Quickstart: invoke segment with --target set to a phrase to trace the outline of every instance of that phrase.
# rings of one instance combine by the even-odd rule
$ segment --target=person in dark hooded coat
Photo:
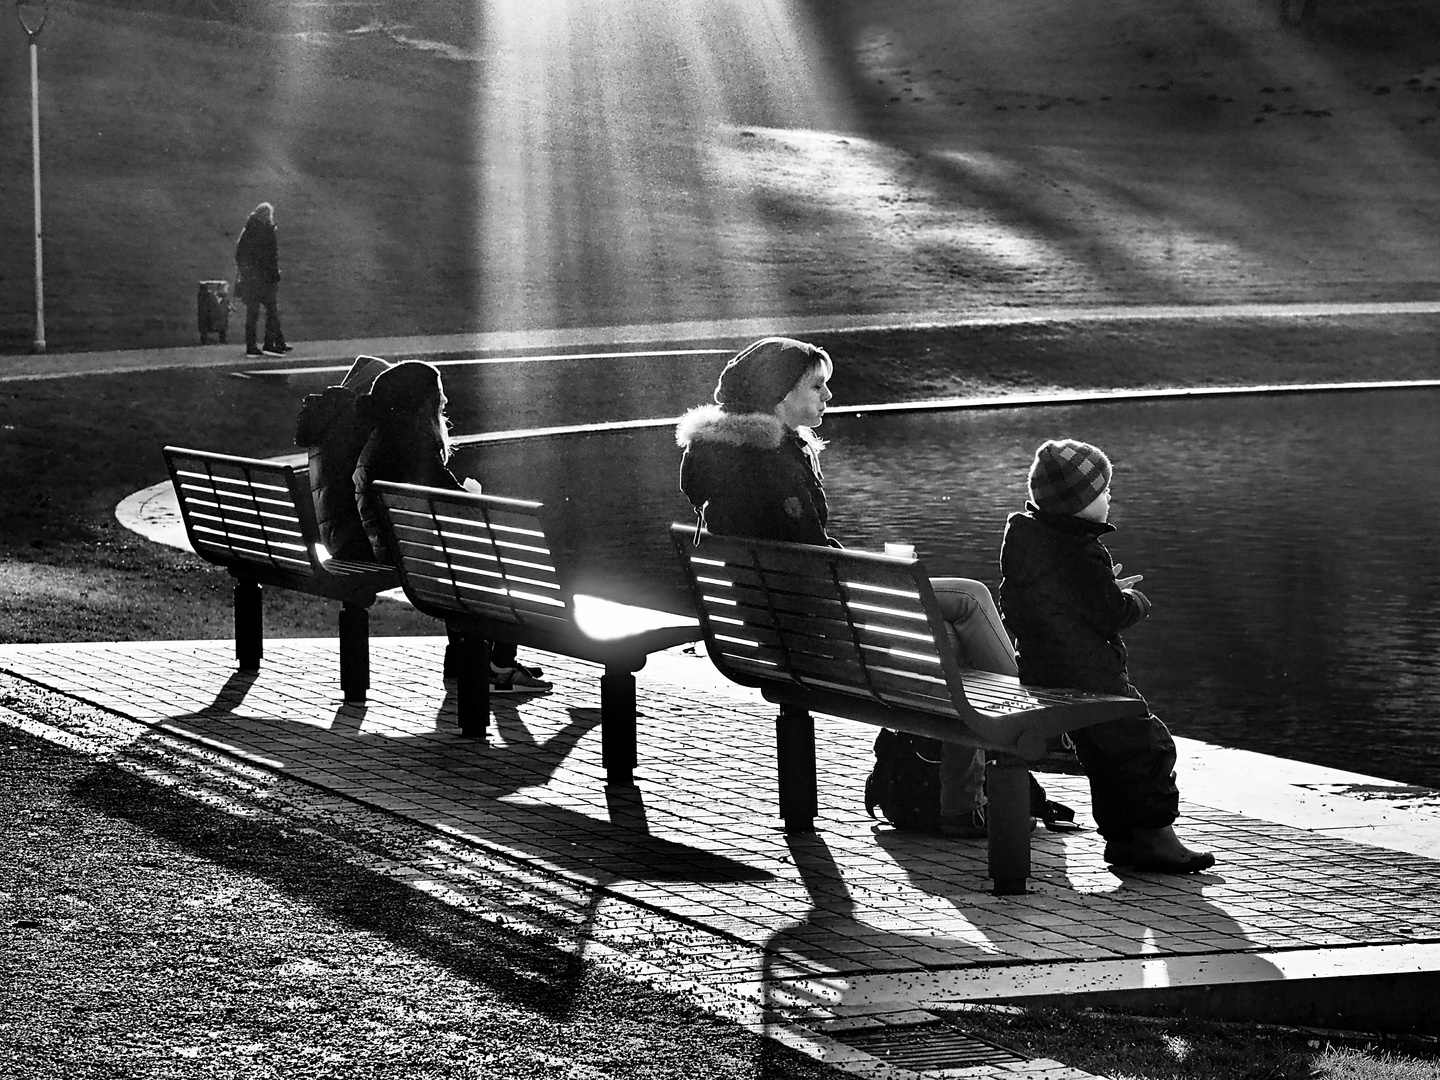
[[[828,354],[820,348],[794,339],[771,337],[756,342],[732,358],[722,373],[714,395],[716,404],[691,409],[680,421],[676,438],[683,451],[680,485],[703,526],[718,535],[742,535],[780,541],[825,545],[833,543],[826,532],[828,512],[818,455],[825,445],[812,431],[822,418],[825,404],[832,396],[826,383],[833,368]]]
[[[324,389],[321,393],[308,395],[302,403],[295,436],[296,445],[307,447],[310,483],[322,543],[332,558],[347,561],[371,561],[374,557],[373,548],[358,509],[353,476],[358,459],[370,435],[370,428],[359,416],[357,404],[360,397],[368,393],[377,375],[391,366],[379,357],[359,356],[341,383]]]
[[[282,355],[291,351],[282,331],[278,309],[278,288],[281,277],[273,204],[262,202],[252,211],[237,241],[235,256],[237,271],[236,294],[246,306],[245,332],[247,356]],[[263,305],[266,314],[262,352],[257,340],[259,313]]]

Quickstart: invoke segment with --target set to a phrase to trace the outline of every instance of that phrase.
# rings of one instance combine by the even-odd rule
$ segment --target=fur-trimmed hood
[[[777,416],[767,412],[731,412],[711,403],[691,409],[681,417],[676,430],[676,444],[685,450],[698,441],[775,450],[791,431]],[[794,431],[808,447],[817,453],[826,445],[809,427],[800,427]]]

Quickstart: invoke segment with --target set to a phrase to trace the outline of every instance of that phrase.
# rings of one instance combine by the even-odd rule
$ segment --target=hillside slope
[[[1157,6],[1140,0],[856,0],[798,3],[762,24],[753,5],[632,0],[628,5],[574,5],[543,21],[520,3],[333,2],[291,6],[274,0],[137,0],[64,5],[41,36],[47,342],[52,350],[178,344],[193,340],[195,281],[233,275],[232,242],[249,209],[262,198],[277,204],[286,277],[281,300],[292,339],[636,322],[714,316],[911,311],[1054,302],[1434,297],[1440,276],[1440,16],[1418,0],[1323,0],[1313,27],[1282,26],[1273,2],[1227,0]],[[0,39],[0,351],[27,351],[33,331],[28,72],[23,34]]]

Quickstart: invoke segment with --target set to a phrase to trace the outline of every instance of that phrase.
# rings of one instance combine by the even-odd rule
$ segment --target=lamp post
[[[32,142],[33,197],[34,207],[35,336],[33,350],[36,354],[45,352],[41,194],[39,120],[38,57],[37,39],[50,13],[50,0],[16,0],[17,16],[28,37],[30,53]]]

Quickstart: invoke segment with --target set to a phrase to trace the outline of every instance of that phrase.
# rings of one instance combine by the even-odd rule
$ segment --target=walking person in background
[[[1143,699],[1128,677],[1126,648],[1119,632],[1149,615],[1150,601],[1135,588],[1142,576],[1123,577],[1099,537],[1115,530],[1110,523],[1112,463],[1098,447],[1072,440],[1051,441],[1038,448],[1028,477],[1029,503],[1008,519],[1001,550],[1000,604],[1006,626],[1016,641],[1021,683],[1043,687],[1062,687]],[[1106,863],[1178,875],[1202,871],[1215,864],[1212,853],[1190,851],[1177,837],[1172,826],[1178,816],[1179,796],[1175,778],[1176,748],[1166,725],[1153,715],[1109,721],[1070,734],[1091,786],[1093,816],[1104,839]]]
[[[377,480],[480,493],[480,484],[471,478],[461,483],[448,468],[451,452],[445,394],[439,369],[423,361],[404,361],[378,373],[368,394],[361,396],[356,404],[357,417],[370,433],[360,453],[353,474],[355,500],[377,562],[396,565],[400,555],[388,545],[381,524],[383,509],[371,486]],[[540,678],[541,668],[518,664],[514,643],[491,642],[491,693],[509,694],[545,692],[553,686]]]
[[[284,355],[293,349],[286,343],[281,327],[277,303],[278,285],[281,277],[273,206],[268,202],[260,202],[249,216],[237,242],[235,254],[237,269],[236,294],[246,306],[245,328],[247,357]],[[265,309],[263,348],[257,346],[257,329],[260,309],[263,305]]]

